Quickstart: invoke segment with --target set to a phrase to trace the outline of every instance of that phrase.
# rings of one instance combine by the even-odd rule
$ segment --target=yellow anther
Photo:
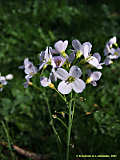
[[[28,82],[28,83],[31,87],[33,85],[32,82]]]
[[[82,56],[82,52],[78,51],[77,50],[76,57],[77,59],[81,57]]]
[[[47,65],[46,64],[43,66],[43,70],[46,69]]]
[[[62,56],[65,57],[68,55],[64,52],[66,51],[61,51]]]
[[[113,44],[117,47],[118,47],[118,44],[116,43]]]
[[[92,79],[90,76],[86,81],[86,84],[91,83]]]
[[[4,85],[0,84],[0,88],[4,87],[2,86]]]
[[[119,55],[118,52],[114,52],[114,55],[118,56]]]
[[[55,87],[53,83],[50,83],[49,86],[50,88],[54,89]]]

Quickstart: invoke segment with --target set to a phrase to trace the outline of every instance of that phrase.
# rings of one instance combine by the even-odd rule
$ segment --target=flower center
[[[58,59],[56,60],[55,61],[56,66],[60,66],[61,60]]]
[[[114,52],[114,55],[118,56],[119,55],[118,52]]]
[[[75,78],[71,76],[69,78],[68,76],[67,82],[69,83],[73,83],[71,82],[75,81]]]

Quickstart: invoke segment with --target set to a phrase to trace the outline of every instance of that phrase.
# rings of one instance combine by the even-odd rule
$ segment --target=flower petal
[[[78,78],[82,75],[82,73],[81,69],[77,66],[72,66],[70,69],[69,75],[73,77]]]
[[[81,93],[85,88],[86,86],[85,82],[81,79],[76,78],[76,79],[73,83],[72,81],[72,86],[73,90],[77,93]]]
[[[91,51],[92,46],[90,42],[87,42],[83,43],[83,47],[82,51],[83,49],[83,54],[85,58],[86,59],[89,55]]]
[[[61,40],[60,40],[56,42],[54,46],[55,48],[59,53],[66,50],[68,43],[68,41],[66,39],[64,42]]]
[[[93,81],[97,81],[101,78],[102,74],[101,72],[96,71],[92,73],[90,77],[91,77]]]
[[[75,52],[74,51],[69,55],[68,60],[69,61],[67,62],[72,63],[75,58]]]
[[[108,43],[109,43],[110,47],[114,44],[115,44],[117,40],[115,36],[114,37],[110,39]]]
[[[40,77],[40,82],[43,87],[47,87],[49,85],[50,81],[49,82],[48,78],[44,77]]]
[[[81,46],[81,42],[80,44],[79,40],[73,40],[72,43],[73,48],[76,50],[80,50]]]
[[[97,85],[96,81],[92,81],[91,83],[94,87],[97,86]]]
[[[96,59],[97,57],[98,62],[102,61],[101,60],[101,57],[99,53],[94,53],[93,55]]]
[[[92,55],[90,58],[90,59],[87,60],[87,62],[98,69],[102,69],[101,63],[100,65],[97,59],[98,58],[93,57]]]
[[[72,87],[71,84],[73,83],[68,83],[68,84],[64,81],[63,81],[59,83],[58,87],[58,91],[63,94],[68,94],[72,91]]]
[[[113,63],[111,59],[108,57],[106,57],[105,61],[104,59],[104,64],[107,65],[109,65]]]
[[[69,76],[68,72],[62,68],[58,68],[56,72],[55,73],[56,77],[62,80],[67,80],[67,79]]]

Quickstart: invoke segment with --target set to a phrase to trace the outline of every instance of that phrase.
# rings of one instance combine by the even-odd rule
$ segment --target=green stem
[[[58,117],[54,118],[58,120],[62,123],[60,124],[64,124],[62,125],[67,129],[68,128],[66,124],[62,121],[63,120]]]
[[[8,130],[4,122],[2,120],[2,125],[4,129],[7,139],[8,143],[8,147],[10,151],[11,155],[11,156],[14,160],[14,154],[12,150],[12,145],[10,141],[10,138]]]
[[[51,123],[52,128],[55,134],[58,139],[58,140],[60,143],[61,145],[61,140],[59,135],[54,126],[52,115],[50,107],[48,100],[49,99],[45,99],[47,100],[47,104],[50,117]]]
[[[72,109],[72,92],[71,95],[71,99],[68,105],[69,113],[69,119],[68,124],[67,137],[67,145],[66,156],[66,160],[69,160],[69,156],[70,144],[71,128],[72,128],[72,117],[71,113]]]
[[[73,119],[75,110],[75,99],[72,98],[72,92],[71,94],[71,98],[69,104],[68,103],[69,115],[68,127],[67,134],[67,145],[66,156],[66,160],[69,160],[70,144],[70,142],[71,132]],[[73,108],[72,107],[72,103],[74,99]]]
[[[66,97],[61,94],[55,87],[54,89],[65,102],[66,104],[67,102]]]

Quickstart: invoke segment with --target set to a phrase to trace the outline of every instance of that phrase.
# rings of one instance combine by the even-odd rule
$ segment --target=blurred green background
[[[51,125],[50,118],[47,106],[49,102],[53,116],[55,114],[67,123],[68,118],[66,114],[65,118],[58,112],[66,111],[66,107],[64,103],[53,90],[40,87],[42,89],[39,91],[30,87],[25,90],[23,86],[24,81],[24,72],[18,69],[18,66],[22,65],[25,57],[27,57],[36,64],[39,64],[38,56],[41,50],[44,50],[48,45],[53,46],[56,41],[60,40],[69,40],[70,45],[73,39],[79,39],[82,43],[89,40],[93,45],[93,52],[99,52],[102,56],[106,41],[113,36],[117,36],[119,45],[120,39],[120,1],[118,0],[47,0],[0,0],[0,71],[3,76],[11,72],[14,76],[14,79],[8,84],[0,94],[0,142],[6,142],[10,141],[10,145],[15,144],[20,147],[36,153],[45,154],[49,155],[51,160],[55,160],[64,159],[65,153],[64,151],[66,147],[65,143],[66,135],[66,130],[57,119],[54,119],[54,124],[62,140],[62,154],[59,154],[59,146],[58,148],[56,137],[53,132]],[[103,75],[97,87],[94,87],[89,85],[83,93],[76,96],[76,108],[71,137],[71,160],[76,160],[75,155],[78,154],[116,154],[119,158],[120,152],[120,101],[120,60],[118,59],[113,65],[104,67],[103,71]],[[0,145],[0,159],[3,160],[31,160],[22,156],[11,150]],[[37,86],[40,86],[39,79],[37,81]]]

